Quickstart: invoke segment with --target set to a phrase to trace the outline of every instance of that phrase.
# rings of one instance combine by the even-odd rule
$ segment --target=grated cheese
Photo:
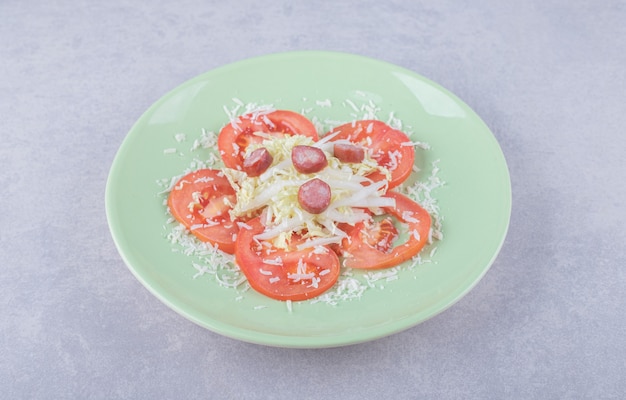
[[[251,230],[252,228],[251,226],[243,222],[239,221],[238,220],[237,224],[240,229],[242,229]]]
[[[413,217],[413,215],[414,213],[410,211],[404,211],[401,216],[403,220],[409,223],[418,223],[419,221],[417,218]]]
[[[320,106],[321,107],[331,107],[332,105],[331,101],[328,99],[321,101],[316,101],[316,105]]]
[[[283,261],[282,260],[279,256],[273,259],[262,259],[263,263],[270,265],[274,265],[281,266],[283,265]]]
[[[346,99],[345,102],[347,104],[351,107],[354,111],[359,112],[359,108],[356,106],[354,102],[349,99]]]

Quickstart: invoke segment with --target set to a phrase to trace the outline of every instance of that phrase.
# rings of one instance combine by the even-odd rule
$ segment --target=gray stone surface
[[[276,2],[240,1],[23,1],[0,1],[0,305],[0,385],[3,398],[217,398],[297,398],[588,399],[623,398],[626,387],[626,258],[625,254],[626,142],[626,4],[622,1],[370,1]],[[514,198],[510,231],[496,263],[474,290],[449,310],[405,332],[365,344],[326,350],[289,350],[242,343],[205,330],[180,317],[147,292],[125,267],[109,235],[104,208],[104,190],[109,168],[122,139],[138,117],[159,97],[189,78],[226,63],[268,53],[306,49],[343,51],[385,60],[416,71],[455,92],[485,120],[499,141],[509,164]]]

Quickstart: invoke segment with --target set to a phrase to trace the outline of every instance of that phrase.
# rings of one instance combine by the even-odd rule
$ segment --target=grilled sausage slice
[[[353,144],[345,143],[335,143],[333,147],[334,156],[341,161],[347,163],[358,163],[362,162],[365,156],[364,148]]]
[[[306,182],[299,188],[298,195],[298,200],[302,208],[306,211],[312,214],[319,214],[326,210],[330,204],[331,198],[331,187],[325,182],[317,177]]]
[[[243,164],[243,169],[246,174],[251,177],[256,177],[260,175],[269,168],[273,161],[273,157],[266,148],[262,147],[253,151],[244,159]]]
[[[293,147],[291,154],[291,157],[294,167],[298,172],[308,174],[318,172],[325,168],[328,164],[328,161],[324,153],[321,149],[315,147],[303,145],[298,145]]]

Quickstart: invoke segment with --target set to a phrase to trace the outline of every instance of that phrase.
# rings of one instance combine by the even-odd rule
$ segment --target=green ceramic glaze
[[[511,188],[507,166],[499,145],[487,126],[467,105],[442,87],[408,70],[388,63],[349,54],[322,52],[296,52],[271,55],[242,61],[213,70],[188,81],[164,96],[144,113],[125,138],[112,165],[106,189],[106,211],[113,238],[123,259],[136,278],[166,305],[190,320],[217,333],[244,341],[273,346],[310,348],[340,346],[368,341],[404,330],[431,318],[451,306],[472,289],[490,267],[501,247],[508,228],[511,206]],[[399,279],[367,291],[360,298],[335,305],[306,302],[294,303],[291,311],[281,302],[266,298],[250,290],[242,295],[233,289],[222,287],[206,276],[194,279],[195,270],[186,256],[175,252],[165,238],[166,213],[155,181],[180,174],[198,154],[190,154],[190,142],[178,143],[172,138],[182,132],[192,139],[203,129],[217,132],[228,121],[223,105],[234,106],[233,98],[297,111],[308,110],[308,116],[341,121],[353,120],[355,112],[351,105],[371,101],[378,106],[383,120],[393,112],[413,134],[412,138],[429,144],[432,149],[418,152],[417,164],[422,170],[412,178],[422,179],[429,174],[432,162],[439,159],[439,176],[447,184],[434,192],[443,216],[444,240],[435,243],[439,247],[430,262],[400,273]],[[163,154],[166,148],[178,148],[177,154]]]

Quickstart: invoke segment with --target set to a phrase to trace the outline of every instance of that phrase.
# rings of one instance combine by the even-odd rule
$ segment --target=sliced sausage
[[[253,151],[244,159],[243,164],[243,169],[246,174],[251,177],[256,177],[260,175],[269,168],[273,161],[273,157],[266,148],[262,147]]]
[[[324,153],[321,149],[315,147],[303,145],[298,145],[293,147],[291,154],[291,158],[295,169],[299,172],[308,174],[318,172],[325,168],[328,164],[328,161]]]
[[[334,156],[341,161],[347,163],[358,163],[362,162],[365,156],[364,148],[353,144],[345,143],[335,143],[333,147]]]
[[[331,198],[331,188],[327,183],[318,178],[315,178],[305,183],[299,188],[298,195],[298,200],[302,208],[306,211],[312,214],[319,214],[326,210],[330,204]]]

